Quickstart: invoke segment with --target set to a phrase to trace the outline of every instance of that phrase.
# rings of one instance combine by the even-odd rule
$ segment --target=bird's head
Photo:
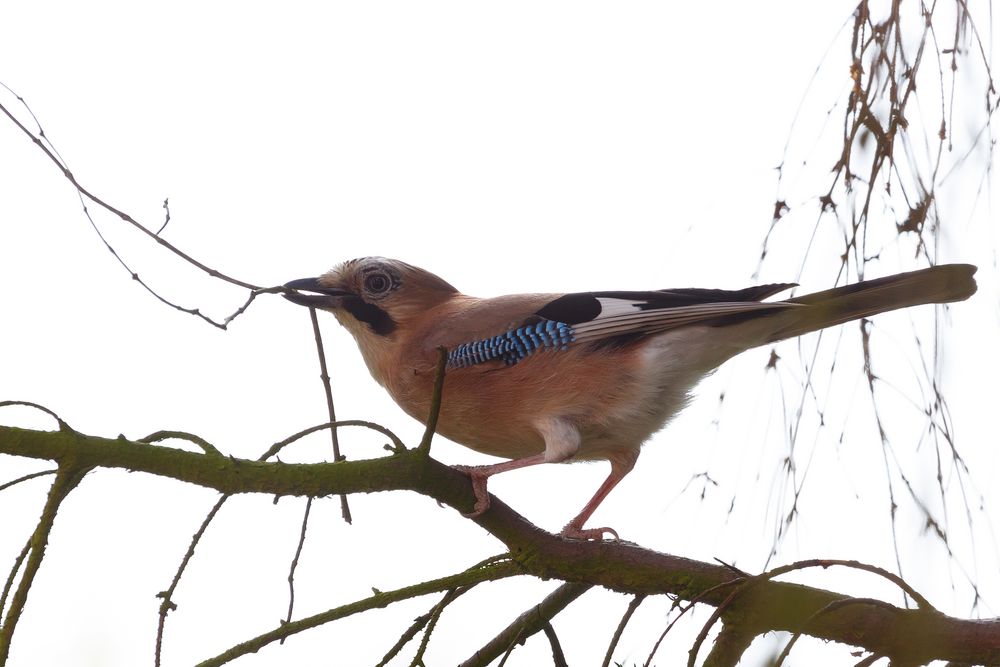
[[[359,342],[392,336],[402,324],[451,298],[458,293],[454,287],[437,276],[417,267],[396,260],[379,257],[367,257],[344,262],[320,277],[295,280],[284,285],[292,290],[284,294],[285,298],[297,304],[331,311]]]

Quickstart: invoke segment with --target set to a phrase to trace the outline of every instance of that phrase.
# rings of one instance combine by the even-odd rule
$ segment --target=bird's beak
[[[342,297],[350,295],[351,292],[341,289],[326,287],[320,284],[317,278],[307,278],[290,281],[283,286],[293,291],[285,292],[282,296],[292,302],[304,306],[316,308],[336,308],[340,306]],[[312,292],[315,294],[303,294],[299,292]]]

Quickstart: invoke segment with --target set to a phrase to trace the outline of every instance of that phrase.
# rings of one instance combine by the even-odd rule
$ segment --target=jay
[[[371,256],[345,262],[319,277],[290,281],[284,296],[294,303],[330,311],[353,336],[372,376],[410,416],[422,421],[429,413],[439,346],[447,350],[446,380],[437,429],[439,433],[476,451],[509,460],[497,464],[464,468],[471,478],[476,500],[473,517],[489,509],[488,478],[498,473],[543,463],[608,460],[612,471],[589,502],[562,530],[563,537],[602,540],[605,533],[618,537],[612,528],[583,528],[597,507],[635,465],[641,445],[684,407],[695,384],[728,359],[745,350],[898,308],[965,300],[976,291],[975,266],[954,263],[876,279],[783,300],[764,301],[796,284],[768,284],[733,290],[691,288],[644,291],[605,291],[562,294],[522,294],[483,299],[465,295],[433,273],[397,260]]]

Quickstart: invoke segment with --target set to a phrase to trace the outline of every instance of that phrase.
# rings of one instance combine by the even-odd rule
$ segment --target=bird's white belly
[[[692,389],[719,365],[740,350],[719,344],[718,337],[712,335],[717,329],[706,327],[690,327],[671,331],[649,338],[639,353],[639,361],[629,393],[631,399],[617,404],[604,424],[582,424],[582,440],[576,459],[611,459],[637,449],[653,434],[661,429],[690,402]]]

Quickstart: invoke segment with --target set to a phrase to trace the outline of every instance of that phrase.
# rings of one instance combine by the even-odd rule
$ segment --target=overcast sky
[[[431,270],[471,295],[701,286],[737,288],[756,282],[801,280],[804,290],[826,289],[836,280],[840,229],[819,231],[806,271],[800,271],[819,193],[832,165],[826,113],[847,91],[850,2],[700,3],[171,3],[63,2],[5,3],[0,10],[0,80],[25,98],[81,184],[150,227],[159,228],[169,196],[171,220],[163,236],[206,265],[255,284],[271,285],[318,274],[342,260],[371,254],[396,257]],[[307,313],[277,297],[262,298],[225,333],[164,306],[137,285],[100,242],[62,174],[7,120],[0,121],[0,398],[41,402],[86,434],[138,437],[163,428],[195,432],[233,456],[254,458],[276,440],[326,418]],[[992,522],[998,519],[995,399],[997,315],[996,230],[989,223],[994,182],[978,169],[960,173],[951,184],[938,260],[979,263],[980,294],[940,315],[941,348],[933,351],[934,308],[883,316],[873,339],[897,455],[921,497],[953,532],[955,558],[924,532],[907,491],[896,482],[898,548],[906,577],[945,612],[973,614],[969,578],[979,583],[984,615],[999,613],[1000,585]],[[690,409],[648,445],[633,472],[593,519],[650,548],[701,560],[721,559],[752,571],[765,568],[792,491],[780,470],[812,345],[783,344],[779,372],[764,373],[769,348],[743,354],[702,385]],[[90,474],[63,507],[11,653],[11,665],[151,665],[159,599],[215,493],[146,475],[101,471]],[[853,558],[896,569],[885,468],[853,325],[828,336],[817,362],[818,394],[807,398],[795,452],[802,515],[770,564],[810,557]],[[355,524],[343,525],[336,498],[316,503],[298,575],[297,615],[314,613],[370,594],[455,572],[502,550],[500,543],[454,512],[411,493],[351,497]],[[303,499],[234,498],[210,529],[175,597],[180,608],[168,618],[164,665],[190,665],[275,626],[285,612],[287,568],[296,546]],[[436,599],[424,598],[334,624],[239,660],[238,665],[372,665]],[[241,304],[245,294],[208,278],[98,211],[94,219],[131,268],[165,297],[221,319]],[[466,657],[556,584],[521,580],[483,586],[445,613],[427,664],[452,664]],[[559,530],[607,475],[606,465],[541,466],[491,480],[491,490],[544,529]],[[369,377],[349,336],[327,315],[323,321],[339,417],[376,420],[414,443],[423,427],[405,416]],[[912,327],[949,393],[956,440],[972,471],[962,482],[946,462],[948,511],[936,494],[936,457],[920,412],[927,391]],[[571,664],[597,664],[629,598],[592,590],[555,621]],[[0,493],[0,567],[8,568],[34,525],[48,482],[43,478]],[[669,600],[646,602],[615,656],[626,664],[643,661],[664,625]],[[799,579],[847,593],[901,598],[881,581],[822,572]],[[706,615],[679,626],[658,653],[657,665],[679,664]],[[913,267],[912,246],[886,238],[872,276]],[[757,278],[753,277],[777,197],[792,207]],[[340,436],[351,459],[381,455],[382,438],[353,431]],[[794,654],[814,664],[845,664],[847,649],[801,644]],[[433,455],[449,464],[491,460],[441,439]],[[320,437],[290,450],[284,460],[322,461],[330,445]],[[536,636],[508,664],[544,664],[548,644]],[[29,412],[8,410],[0,423],[49,428],[49,422]],[[0,483],[40,466],[0,457]],[[906,211],[879,206],[880,220],[900,221]],[[3,105],[30,119],[12,96],[0,90]],[[791,132],[785,184],[776,179]],[[922,105],[940,105],[930,86]]]

